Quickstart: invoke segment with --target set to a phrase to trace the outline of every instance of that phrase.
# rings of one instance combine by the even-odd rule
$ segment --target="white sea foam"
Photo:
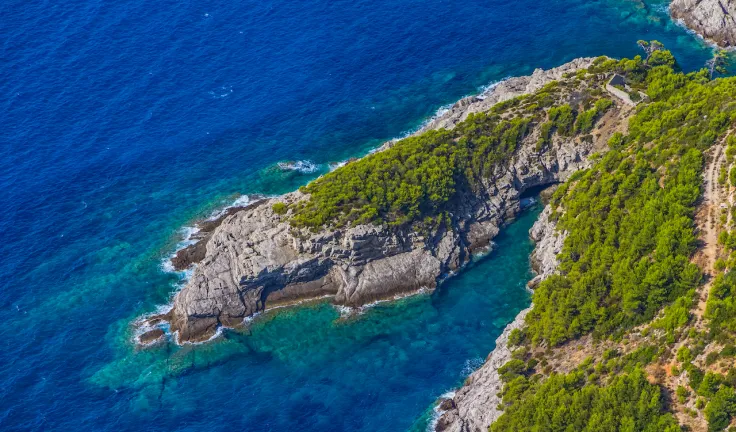
[[[241,195],[230,204],[215,211],[209,216],[204,220],[211,221],[217,219],[226,213],[230,208],[239,207],[243,207],[253,202],[257,201],[261,199],[259,196],[252,196],[247,194],[245,195]]]
[[[165,332],[169,336],[168,326],[164,323],[156,326],[150,326],[146,320],[152,316],[168,313],[173,307],[173,300],[177,292],[179,291],[186,285],[193,275],[196,264],[191,265],[190,267],[181,271],[177,271],[173,265],[172,260],[178,252],[200,240],[197,236],[200,232],[200,228],[195,225],[193,226],[184,226],[179,231],[181,239],[176,245],[173,252],[161,262],[161,267],[162,271],[168,273],[173,273],[179,276],[179,280],[172,285],[173,289],[168,303],[157,306],[155,311],[144,315],[134,322],[135,329],[134,334],[134,342],[140,343],[139,336],[148,331],[152,330],[157,327],[162,328],[166,327]],[[229,208],[245,206],[253,200],[262,199],[259,197],[254,197],[247,195],[241,195],[230,204],[212,213],[206,220],[213,220],[218,218],[224,214]]]
[[[484,100],[497,86],[510,78],[509,76],[508,76],[501,79],[482,86],[478,89],[479,91],[475,98],[482,100]]]
[[[182,275],[187,281],[193,270],[193,267],[180,271],[175,270],[172,261],[178,252],[187,247],[199,241],[198,235],[201,230],[196,224],[182,227],[179,231],[181,239],[176,245],[173,252],[162,261],[161,268],[165,273],[177,273]],[[262,198],[258,196],[255,197],[247,194],[240,196],[231,203],[215,211],[204,220],[211,221],[217,219],[226,213],[230,208],[237,207],[242,207],[247,205]]]
[[[436,403],[432,409],[432,415],[426,429],[427,432],[435,432],[437,424],[440,418],[444,412],[440,407],[440,403]],[[441,395],[437,400],[451,399],[455,397],[456,391],[448,391]]]
[[[181,346],[184,345],[198,345],[205,344],[214,340],[221,336],[224,329],[223,327],[218,327],[214,334],[207,339],[202,341],[187,341],[181,342],[179,339],[179,330],[173,333],[172,338],[176,344]]]
[[[478,369],[483,365],[484,361],[483,357],[475,357],[477,358],[467,359],[464,364],[461,372],[464,377],[469,375]]]
[[[246,325],[250,324],[251,323],[258,317],[263,313],[259,312],[256,312],[256,313],[250,316],[245,317],[243,320],[243,324]]]
[[[393,302],[402,299],[415,296],[430,293],[429,289],[425,287],[421,287],[419,290],[407,293],[398,294],[386,299],[379,300],[357,307],[353,307],[341,305],[332,305],[340,314],[340,318],[347,318],[361,314],[370,309],[382,303]]]
[[[425,287],[421,287],[419,290],[407,293],[398,294],[390,298],[375,301],[362,306],[358,309],[364,310],[369,309],[383,303],[391,302],[406,298],[428,293],[430,291]]]
[[[490,241],[488,245],[475,251],[472,255],[474,261],[477,261],[489,255],[495,248],[496,244],[492,241]]]
[[[457,272],[453,270],[449,270],[446,274],[440,276],[438,283],[442,283],[448,279],[453,277],[457,275]],[[464,263],[463,266],[465,265]]]
[[[684,20],[680,19],[677,19],[673,21],[688,33],[698,38],[702,42],[710,47],[715,50],[724,49],[720,47],[715,43],[711,40],[705,38],[700,34],[696,31],[692,29],[685,24]],[[731,51],[736,50],[736,48],[732,47],[729,47],[724,50]]]
[[[463,99],[470,96],[473,96],[481,100],[485,99],[493,90],[497,86],[509,78],[509,76],[497,81],[494,81],[479,88],[477,94],[463,96],[455,102],[444,105],[440,107],[429,117],[422,121],[420,125],[415,128],[407,130],[396,137],[385,142],[379,146],[368,151],[368,154],[373,154],[377,152],[382,151],[390,147],[395,143],[403,139],[425,131],[431,124],[449,112],[455,105],[458,101]]]
[[[473,94],[465,95],[457,100],[456,102],[446,104],[438,108],[431,116],[426,119],[416,128],[408,131],[388,142],[395,142],[402,139],[424,131],[435,121],[450,112],[457,102],[468,97],[474,97],[480,100],[484,100],[498,85],[510,78],[509,76],[504,78],[479,87],[477,93]]]
[[[174,269],[171,259],[181,250],[198,241],[196,237],[200,230],[197,226],[186,226],[181,229],[182,239],[177,245],[173,253],[163,261],[161,267],[164,272],[177,273],[182,277],[176,285],[178,289],[172,293],[172,302],[175,295],[190,279],[194,270],[194,265],[184,271],[178,272]],[[380,146],[369,151],[370,154],[377,152],[404,138],[424,131],[432,122],[441,117],[451,110],[455,103],[451,103],[442,106],[419,126],[402,134],[395,138],[384,143]],[[428,292],[427,288],[423,287],[415,292],[393,296],[392,298],[376,301],[357,308],[333,305],[340,312],[340,317],[347,317],[359,314],[377,305]],[[278,168],[287,171],[294,171],[306,174],[310,174],[318,171],[320,166],[311,161],[305,160],[287,161],[277,163]],[[253,198],[248,195],[242,195],[229,205],[213,213],[207,220],[213,220],[221,216],[231,207],[244,206],[252,202]],[[508,78],[505,78],[480,87],[479,92],[475,97],[482,100],[497,86]],[[209,93],[214,97],[225,97],[232,93],[232,88],[224,86]],[[329,164],[329,170],[332,171],[346,165],[347,160]],[[302,301],[289,305],[279,306],[268,309],[268,311],[297,305],[309,301],[319,300],[320,298]],[[244,319],[244,323],[249,323],[261,314],[258,313]],[[157,307],[169,310],[173,307],[171,303]],[[455,272],[449,272],[440,282],[455,275]],[[220,328],[215,335],[203,343],[213,339],[221,334]],[[174,338],[175,342],[179,345],[177,333]]]
[[[163,322],[152,325],[149,321],[151,317],[168,313],[173,309],[173,305],[171,302],[166,304],[157,306],[155,311],[140,317],[134,322],[134,329],[132,339],[132,343],[140,345],[147,346],[154,345],[160,341],[157,339],[148,343],[142,343],[140,340],[140,336],[154,329],[160,329],[164,331],[164,337],[170,337],[170,327],[168,323]]]
[[[422,131],[430,124],[437,119],[443,116],[451,110],[455,103],[449,103],[438,108],[434,114],[424,121],[418,129],[418,131]]]
[[[232,86],[222,86],[214,90],[208,92],[208,93],[212,98],[216,99],[220,99],[225,98],[231,95],[233,92]]]
[[[319,166],[311,161],[307,160],[301,160],[297,161],[292,161],[278,162],[277,165],[279,169],[286,171],[295,171],[300,173],[307,174],[313,173],[319,170]]]
[[[162,261],[161,268],[163,272],[170,273],[178,273],[184,275],[187,271],[177,271],[173,265],[172,260],[179,251],[197,242],[196,235],[201,230],[195,226],[184,226],[179,231],[181,239],[176,245],[173,252]]]
[[[352,316],[356,313],[356,309],[348,306],[340,305],[333,305],[334,308],[339,312],[340,316],[340,318],[347,318]]]
[[[333,162],[329,163],[329,171],[333,171],[346,165],[348,162],[346,159],[345,161]]]
[[[456,394],[455,389],[444,393],[437,399],[437,403],[432,407],[432,414],[428,423],[426,431],[429,432],[435,432],[437,424],[442,415],[445,411],[440,408],[441,403],[440,401],[447,399],[453,399]],[[464,364],[461,372],[463,376],[468,376],[483,365],[484,359],[480,357],[466,360]]]
[[[665,3],[667,4],[656,4],[651,6],[651,9],[656,12],[663,14],[665,14],[669,16],[669,3]]]
[[[251,199],[249,195],[242,195],[234,201],[229,207],[244,206],[250,203]]]

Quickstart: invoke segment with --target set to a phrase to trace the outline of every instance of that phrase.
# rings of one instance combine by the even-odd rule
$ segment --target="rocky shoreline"
[[[277,214],[272,207],[276,202],[293,203],[307,197],[298,191],[275,198],[261,200],[244,208],[233,208],[207,230],[202,229],[202,240],[177,254],[175,265],[180,268],[196,264],[190,282],[176,295],[170,312],[142,320],[142,327],[151,328],[156,334],[143,333],[139,340],[149,340],[160,333],[157,329],[168,323],[177,343],[206,341],[224,327],[240,327],[246,318],[265,310],[319,298],[329,298],[333,304],[355,307],[422,290],[432,290],[444,276],[468,263],[474,253],[488,249],[501,227],[520,211],[520,196],[528,189],[564,181],[568,176],[587,165],[587,156],[605,143],[606,137],[583,141],[557,137],[541,152],[535,149],[539,131],[532,131],[508,163],[498,165],[479,190],[465,196],[456,204],[450,225],[420,235],[409,228],[391,229],[383,226],[361,225],[345,229],[329,229],[316,233],[295,229],[288,224],[287,215]],[[485,111],[495,104],[539,89],[549,82],[588,66],[593,59],[583,58],[546,71],[539,69],[529,76],[508,79],[482,94],[462,99],[446,112],[428,123],[422,130],[453,127],[473,112]]]
[[[244,206],[240,205],[235,205],[227,208],[220,214],[215,217],[196,223],[197,232],[188,239],[196,242],[177,251],[170,261],[172,266],[175,271],[184,271],[205,258],[206,254],[206,244],[212,236],[214,232],[222,223],[227,217],[235,214],[241,211],[246,211],[257,207],[263,203],[264,196],[253,196],[249,198],[250,204]]]
[[[722,47],[736,47],[736,1],[732,0],[672,0],[670,4],[670,13],[673,18],[681,21],[704,38]]]
[[[504,384],[497,370],[511,359],[512,351],[508,346],[509,336],[514,329],[522,329],[525,324],[525,317],[533,306],[529,307],[521,311],[496,340],[496,346],[486,359],[483,365],[466,379],[465,383],[452,397],[439,401],[440,415],[433,429],[438,432],[485,432],[502,413],[498,408],[502,401],[499,395],[503,389]],[[537,274],[527,285],[531,289],[547,277],[556,272],[558,264],[557,255],[561,250],[567,233],[558,231],[555,222],[550,220],[551,208],[548,204],[528,233],[537,244],[531,257],[532,267]]]

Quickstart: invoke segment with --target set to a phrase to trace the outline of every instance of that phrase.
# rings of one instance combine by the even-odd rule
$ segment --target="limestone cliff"
[[[736,46],[736,21],[734,17],[736,13],[736,1],[732,0],[672,0],[670,7],[670,12],[673,18],[682,20],[687,26],[706,38],[721,46],[726,47]]]
[[[496,165],[477,191],[468,191],[454,203],[450,222],[429,233],[419,234],[410,227],[399,228],[371,225],[361,225],[345,229],[325,229],[317,233],[294,229],[288,222],[288,216],[275,213],[272,207],[275,202],[291,203],[308,198],[297,191],[277,198],[266,199],[226,216],[203,240],[207,247],[192,255],[200,259],[189,282],[175,297],[172,310],[168,314],[153,319],[169,321],[180,342],[205,340],[210,337],[221,327],[237,327],[248,317],[260,311],[308,299],[329,297],[334,304],[357,306],[426,288],[434,289],[443,276],[468,262],[474,252],[488,248],[502,225],[517,214],[520,208],[520,196],[529,188],[563,181],[574,172],[588,165],[587,156],[605,143],[610,133],[601,128],[585,139],[555,136],[541,151],[537,149],[539,131],[536,127],[526,137],[509,160]],[[463,99],[442,116],[432,121],[426,128],[451,128],[471,112],[486,110],[495,103],[537,90],[550,81],[561,79],[563,74],[587,67],[593,59],[580,59],[547,71],[536,70],[532,76],[508,80],[485,94]],[[614,106],[600,122],[604,125],[620,121],[623,109]],[[571,93],[570,98],[580,97]]]

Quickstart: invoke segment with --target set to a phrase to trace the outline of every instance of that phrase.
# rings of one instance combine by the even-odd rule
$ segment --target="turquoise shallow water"
[[[230,398],[238,400],[238,410],[224,415],[221,420],[247,427],[255,424],[275,430],[285,430],[298,424],[301,430],[349,430],[424,429],[431,413],[425,411],[436,397],[460,383],[462,378],[480,365],[502,329],[528,302],[529,295],[523,285],[531,277],[528,258],[533,246],[527,234],[538,213],[538,207],[526,213],[497,239],[498,249],[469,270],[449,280],[437,291],[371,307],[358,316],[342,320],[337,309],[325,303],[278,311],[256,318],[247,332],[225,332],[224,337],[209,344],[180,348],[166,347],[126,356],[95,373],[90,380],[93,384],[118,389],[134,384],[131,403],[141,415],[166,419],[193,420],[201,416],[197,400],[221,399],[225,403]],[[198,398],[182,398],[182,394],[196,389]],[[279,402],[264,405],[263,400]]]
[[[403,430],[415,424],[438,395],[458,384],[487,354],[500,330],[528,300],[522,286],[528,276],[526,228],[532,215],[510,228],[498,254],[446,284],[435,294],[377,306],[351,322],[336,322],[337,312],[325,305],[291,310],[256,322],[251,334],[230,334],[209,345],[136,352],[130,343],[130,321],[168,301],[180,278],[163,272],[160,265],[182,239],[181,228],[233,201],[240,193],[278,193],[291,190],[319,173],[282,172],[272,167],[281,160],[311,160],[323,171],[328,163],[363,154],[383,141],[414,129],[437,109],[504,77],[529,73],[536,67],[551,67],[583,55],[631,56],[637,53],[636,39],[659,39],[672,49],[685,70],[701,67],[711,48],[668,19],[664,1],[503,0],[299,1],[122,1],[74,0],[59,2],[9,0],[0,4],[0,39],[0,119],[0,233],[0,341],[0,430]]]

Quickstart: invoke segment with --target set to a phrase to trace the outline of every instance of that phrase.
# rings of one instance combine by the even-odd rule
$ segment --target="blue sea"
[[[672,49],[684,70],[697,70],[709,56],[712,48],[668,18],[665,1],[597,0],[404,0],[198,1],[4,0],[0,5],[0,336],[0,431],[397,431],[426,429],[437,397],[461,384],[493,348],[501,329],[530,301],[523,284],[530,278],[528,230],[540,209],[531,209],[501,234],[496,251],[441,286],[436,292],[378,305],[351,319],[340,319],[340,312],[328,304],[309,305],[260,316],[246,332],[228,332],[212,343],[138,350],[131,344],[131,321],[167,303],[185,276],[164,271],[164,262],[181,244],[187,227],[249,193],[275,194],[289,191],[327,170],[330,163],[365,154],[385,140],[408,133],[447,104],[506,77],[531,73],[535,67],[549,68],[580,56],[633,56],[637,39],[657,39]],[[275,164],[285,161],[310,161],[314,170],[283,171]]]

